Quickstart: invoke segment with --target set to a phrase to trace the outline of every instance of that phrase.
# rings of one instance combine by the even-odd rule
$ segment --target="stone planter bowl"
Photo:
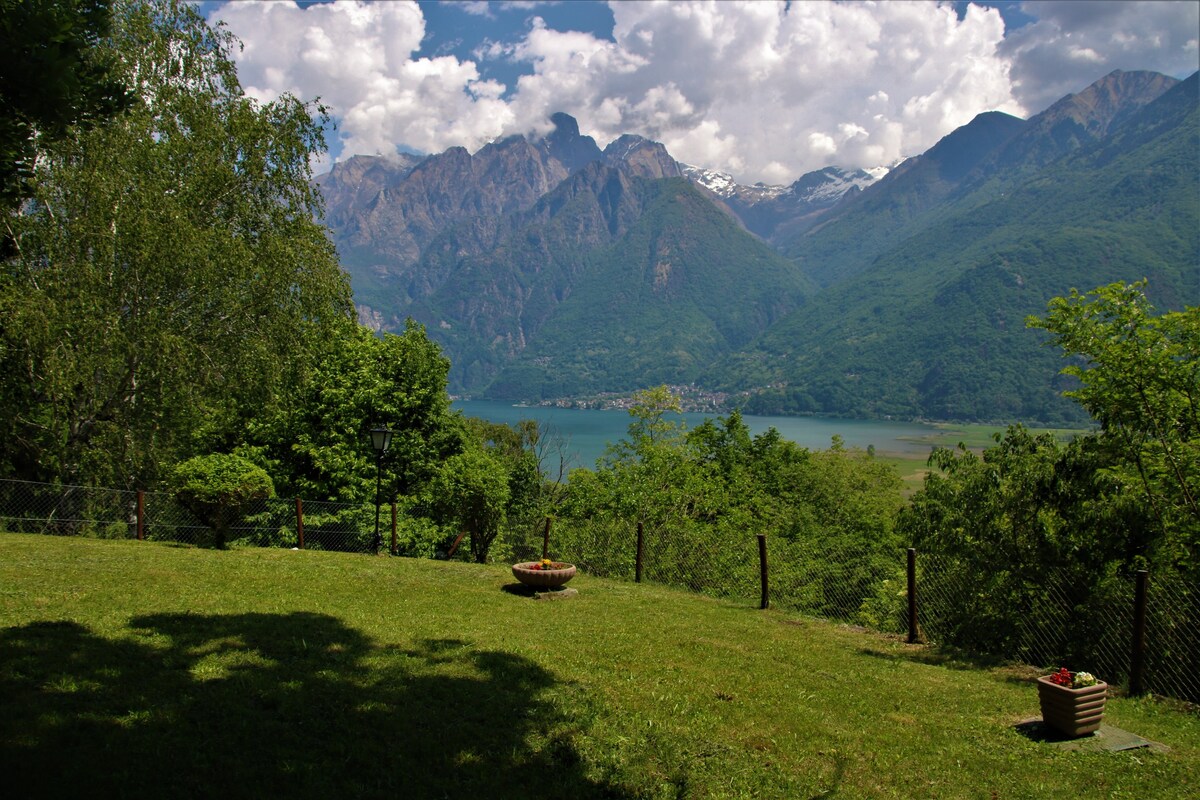
[[[557,588],[568,582],[576,573],[576,567],[572,564],[566,564],[563,568],[546,570],[531,568],[541,562],[519,562],[512,566],[512,573],[522,584],[533,587],[544,588]]]

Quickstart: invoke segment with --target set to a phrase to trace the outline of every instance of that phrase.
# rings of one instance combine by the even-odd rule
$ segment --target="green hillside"
[[[853,279],[870,265],[878,256],[928,226],[946,200],[987,156],[1017,134],[1028,124],[1024,121],[1000,112],[987,112],[948,135],[927,152],[900,165],[877,186],[856,196],[826,222],[807,234],[782,243],[782,252],[802,266],[805,273],[822,286]]]
[[[1043,336],[1024,328],[1025,316],[1043,313],[1049,298],[1119,280],[1150,279],[1149,296],[1165,310],[1200,302],[1200,176],[1196,169],[1200,127],[1195,75],[1128,120],[1112,136],[1051,164],[1011,191],[981,205],[970,194],[942,212],[944,218],[878,257],[852,282],[828,288],[813,303],[767,332],[755,345],[706,374],[706,379],[736,388],[787,384],[758,394],[748,408],[759,413],[827,412],[961,419],[1019,419],[1051,423],[1078,422],[1078,411],[1059,397],[1058,356],[1042,346]]]
[[[1110,698],[1105,722],[1169,746],[1169,751],[1079,752],[1025,736],[1016,724],[1039,714],[1032,669],[984,668],[928,648],[842,626],[658,587],[578,576],[578,597],[543,603],[503,590],[513,579],[505,567],[270,549],[212,551],[143,543],[0,533],[0,760],[10,797],[51,797],[85,793],[90,797],[292,797],[603,798],[992,797],[1188,797],[1200,764],[1200,733],[1193,717],[1149,699]]]

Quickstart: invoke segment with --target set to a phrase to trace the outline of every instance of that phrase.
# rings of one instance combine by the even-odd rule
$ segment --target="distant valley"
[[[926,152],[891,168],[868,171],[825,168],[786,186],[740,186],[727,176],[677,162],[660,143],[625,135],[602,149],[565,114],[553,115],[554,131],[542,140],[512,136],[471,154],[459,147],[425,157],[352,157],[317,179],[326,201],[328,226],[353,285],[360,320],[378,330],[400,330],[409,316],[424,324],[452,362],[451,391],[460,395],[531,402],[627,392],[662,383],[690,386],[759,414],[824,413],[858,417],[1080,423],[1078,407],[1061,397],[1060,357],[1023,323],[1055,296],[1119,280],[1149,279],[1149,295],[1163,311],[1200,303],[1200,97],[1196,74],[1184,81],[1149,72],[1115,72],[1026,121],[995,112],[980,115]]]

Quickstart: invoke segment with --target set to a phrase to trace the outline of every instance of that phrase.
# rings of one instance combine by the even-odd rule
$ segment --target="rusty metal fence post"
[[[1145,651],[1148,575],[1148,570],[1139,570],[1136,575],[1131,650],[1130,695],[1136,696],[1145,693]]]
[[[760,609],[769,609],[768,568],[766,534],[757,534],[760,565],[760,572],[761,594]]]
[[[907,548],[907,590],[908,612],[908,643],[917,643],[919,638],[918,617],[916,571],[916,548]]]
[[[637,524],[636,556],[635,561],[635,582],[639,584],[642,580],[643,570],[644,536],[644,524],[640,519]]]
[[[297,547],[301,550],[305,549],[303,514],[303,503],[301,498],[297,497],[295,500],[295,508],[297,532]]]
[[[143,541],[145,537],[145,494],[143,490],[138,490],[136,496],[136,540]]]

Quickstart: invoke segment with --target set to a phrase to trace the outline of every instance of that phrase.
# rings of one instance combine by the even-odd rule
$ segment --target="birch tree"
[[[247,420],[278,404],[311,368],[310,350],[330,322],[350,314],[349,287],[321,225],[319,197],[310,182],[310,161],[323,150],[324,109],[290,96],[262,104],[243,94],[230,53],[238,42],[227,32],[209,27],[190,4],[133,0],[115,5],[111,36],[101,42],[115,61],[114,74],[137,94],[131,110],[105,124],[69,133],[47,151],[34,172],[35,194],[14,223],[16,255],[5,263],[0,283],[0,399],[9,412],[0,423],[0,469],[22,477],[127,487],[146,485],[160,473],[160,466],[196,453],[219,451],[233,446]]]

